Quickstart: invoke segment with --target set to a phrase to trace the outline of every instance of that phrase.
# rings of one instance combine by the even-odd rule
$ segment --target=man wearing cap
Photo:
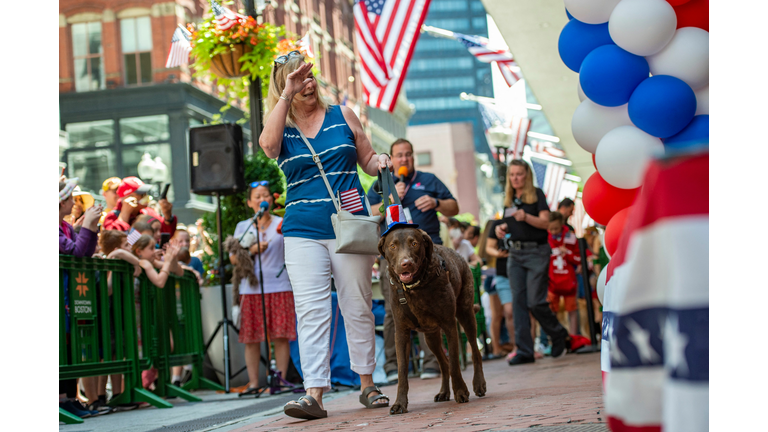
[[[172,204],[164,198],[158,201],[163,217],[159,215],[151,208],[147,207],[149,200],[147,194],[152,186],[144,183],[136,177],[131,176],[123,179],[121,184],[117,190],[117,194],[118,200],[113,210],[107,214],[104,220],[104,228],[107,230],[129,231],[136,217],[140,214],[145,214],[157,218],[161,223],[161,233],[168,233],[171,237],[175,232],[177,223],[177,219],[172,213]]]
[[[432,239],[435,244],[443,244],[440,235],[440,223],[437,216],[438,211],[445,216],[454,216],[460,212],[457,202],[445,185],[433,173],[417,172],[414,167],[413,145],[405,139],[399,139],[392,143],[390,150],[394,173],[404,173],[403,178],[396,182],[395,187],[402,204],[406,220],[420,226]],[[384,336],[386,361],[384,368],[389,382],[397,382],[397,363],[394,336],[394,322],[390,305],[391,289],[388,276],[381,276],[380,287],[385,300]],[[421,376],[422,379],[436,378],[440,376],[438,364],[436,358],[426,345],[423,334],[419,333],[419,343],[425,354]],[[382,215],[378,206],[382,201],[382,197],[376,192],[382,190],[377,179],[367,194],[373,215]],[[387,261],[382,258],[379,265],[380,275],[387,275]],[[381,232],[385,233],[388,229],[382,216]]]

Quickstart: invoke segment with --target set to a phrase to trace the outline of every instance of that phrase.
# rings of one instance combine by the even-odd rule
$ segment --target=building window
[[[425,22],[426,25],[437,27],[442,29],[456,31],[469,29],[469,20],[465,18],[459,19],[433,19],[427,18]]]
[[[412,60],[410,68],[417,71],[453,70],[460,69],[472,69],[475,61],[473,57],[464,57],[460,58],[448,58],[426,59],[416,59]]]
[[[66,156],[68,177],[79,177],[78,184],[82,190],[97,193],[101,188],[102,182],[106,179],[117,175],[114,150],[107,148],[105,149],[93,149],[82,151],[68,151]]]
[[[482,0],[474,0],[471,4],[471,9],[474,11],[480,11],[485,12],[485,10],[484,6],[481,1]]]
[[[406,79],[405,84],[406,91],[410,92],[413,91],[449,91],[453,90],[474,91],[475,87],[475,81],[473,77],[469,76],[470,77],[448,77],[440,79],[430,78]]]
[[[152,41],[151,24],[149,15],[144,17],[120,19],[122,51],[124,57],[125,85],[152,83],[152,72],[151,61]]]
[[[168,115],[158,115],[152,116],[125,118],[120,120],[120,135],[122,144],[132,144],[162,141],[166,141],[170,138],[169,129],[169,120]]]
[[[419,152],[421,153],[416,153],[415,158],[416,165],[421,166],[429,166],[432,164],[431,157],[431,152]]]
[[[423,98],[424,99],[415,98],[411,99],[417,110],[439,110],[450,109],[473,108],[477,102],[461,100],[458,95],[453,97]]]
[[[466,0],[445,0],[441,1],[433,1],[430,5],[430,11],[465,11],[467,8],[467,4]]]
[[[472,18],[472,26],[474,29],[485,30],[487,26],[487,19],[484,17],[474,17],[476,18]]]
[[[97,90],[105,88],[105,76],[103,64],[103,48],[101,42],[101,22],[76,23],[71,26],[72,34],[75,75],[75,88],[77,92]]]
[[[114,120],[100,120],[91,122],[73,123],[67,124],[65,127],[69,137],[69,144],[71,148],[101,147],[110,146],[114,143]]]

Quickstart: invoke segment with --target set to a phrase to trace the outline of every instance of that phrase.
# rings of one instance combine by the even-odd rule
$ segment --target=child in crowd
[[[144,234],[132,245],[132,251],[135,256],[139,258],[139,266],[144,269],[145,273],[150,281],[159,288],[163,288],[171,271],[175,267],[179,267],[176,259],[180,248],[174,243],[170,244],[164,255],[164,262],[155,261],[155,239],[151,236]],[[160,272],[156,271],[154,265],[160,263]],[[175,271],[173,272],[179,275],[183,275],[183,269],[181,272]]]
[[[548,301],[552,310],[556,313],[559,311],[560,299],[563,298],[569,321],[569,333],[576,334],[578,326],[577,305],[576,299],[577,285],[575,267],[581,264],[576,237],[564,224],[564,218],[561,213],[554,211],[550,213],[548,229],[549,235],[548,241],[552,250],[549,269],[549,286]]]
[[[472,266],[483,263],[482,262],[479,257],[475,254],[473,245],[468,240],[464,239],[464,235],[462,231],[462,226],[460,222],[454,218],[449,218],[449,233],[454,249]]]
[[[145,215],[138,216],[132,227],[135,228],[136,223],[142,223],[148,225],[152,231],[152,235],[156,243],[159,244],[161,240],[161,234],[162,222],[158,219],[150,215]],[[142,233],[146,233],[146,230],[142,224]]]

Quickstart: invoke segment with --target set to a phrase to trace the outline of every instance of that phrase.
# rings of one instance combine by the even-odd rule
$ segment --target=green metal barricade
[[[167,403],[142,387],[139,364],[137,360],[136,321],[134,305],[133,266],[123,261],[73,257],[65,255],[59,255],[60,284],[59,335],[59,380],[115,374],[123,374],[123,393],[112,401],[113,405],[132,402],[147,402],[156,406]],[[60,409],[60,420],[69,423],[81,423],[82,419]],[[112,271],[112,291],[108,288],[107,275]]]
[[[202,330],[199,289],[196,278],[188,270],[181,278],[170,274],[163,289],[154,286],[144,274],[139,277],[141,337],[141,354],[139,362],[140,370],[148,370],[153,368],[157,370],[157,384],[153,393],[161,397],[176,396],[193,402],[202,400],[186,391],[203,388],[224,391],[223,387],[203,377],[204,344]],[[171,367],[187,365],[192,364],[192,379],[181,388],[171,384]]]

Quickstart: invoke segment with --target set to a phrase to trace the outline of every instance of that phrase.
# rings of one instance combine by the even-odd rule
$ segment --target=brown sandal
[[[377,386],[370,386],[363,391],[359,398],[361,404],[362,404],[367,408],[383,408],[389,406],[389,397],[383,394]],[[372,391],[376,391],[380,393],[379,395],[369,399],[368,396]],[[387,403],[373,403],[382,398],[387,399]]]
[[[287,416],[301,419],[310,420],[323,418],[327,418],[327,411],[321,409],[316,400],[312,396],[306,395],[301,397],[293,404],[289,402],[284,407],[284,412]]]

